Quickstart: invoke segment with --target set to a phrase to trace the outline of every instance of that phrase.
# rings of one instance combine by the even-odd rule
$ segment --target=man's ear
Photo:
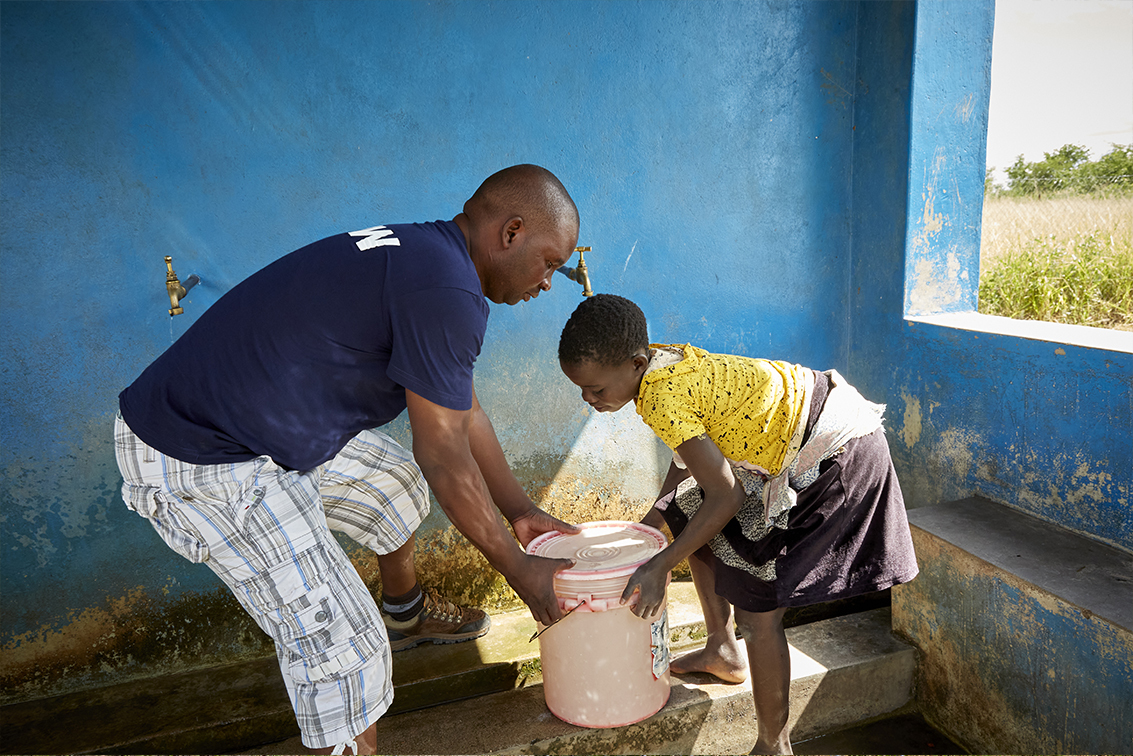
[[[509,219],[504,225],[501,232],[501,240],[504,248],[510,247],[525,231],[525,225],[522,217],[516,216]]]

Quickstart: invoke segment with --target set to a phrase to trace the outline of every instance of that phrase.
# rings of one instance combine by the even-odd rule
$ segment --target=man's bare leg
[[[376,722],[368,727],[364,732],[355,737],[354,741],[357,754],[368,755],[377,754]],[[334,750],[333,746],[332,748],[318,749],[311,750],[315,754],[331,754]],[[346,749],[345,753],[350,753],[350,749]]]
[[[384,555],[377,555],[383,593],[389,596],[398,596],[406,593],[413,589],[417,582],[414,557],[415,537],[415,532],[403,545],[394,551]]]
[[[757,742],[751,752],[755,754],[788,754],[793,753],[789,736],[790,656],[783,625],[784,609],[755,613],[736,609],[736,622],[746,643],[752,679],[752,687],[758,732]]]
[[[707,672],[728,683],[740,683],[747,679],[748,666],[743,650],[736,639],[732,624],[732,608],[729,602],[715,593],[713,569],[694,554],[688,559],[697,593],[705,619],[707,638],[705,647],[672,660],[670,667],[674,673]]]
[[[490,631],[491,619],[482,609],[462,606],[436,593],[426,594],[418,583],[415,571],[415,533],[400,547],[391,553],[377,556],[382,582],[381,607],[391,650],[396,652],[412,648],[423,642],[458,643],[478,638]]]

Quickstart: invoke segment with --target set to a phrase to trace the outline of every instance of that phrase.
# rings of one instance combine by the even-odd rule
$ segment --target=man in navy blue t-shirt
[[[363,752],[375,752],[374,723],[392,701],[389,652],[427,640],[450,643],[483,635],[490,623],[485,613],[421,592],[413,566],[414,531],[428,511],[427,481],[449,519],[505,577],[541,623],[551,624],[560,617],[551,577],[571,562],[530,557],[520,548],[542,532],[575,529],[536,508],[515,478],[473,388],[473,366],[482,345],[489,312],[485,299],[510,305],[536,298],[574,251],[579,227],[578,210],[557,177],[537,166],[520,164],[486,179],[451,222],[375,226],[322,239],[275,261],[227,292],[121,394],[115,443],[127,506],[144,516],[177,553],[212,567],[276,644],[305,745],[323,750],[359,738]],[[384,590],[381,612],[331,533],[333,528],[377,552]],[[407,409],[413,437],[412,455],[377,430]],[[508,518],[519,545],[495,511]]]

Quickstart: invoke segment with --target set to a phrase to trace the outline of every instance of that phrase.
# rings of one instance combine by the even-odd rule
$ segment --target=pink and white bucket
[[[630,607],[637,603],[637,594],[623,607],[619,601],[632,572],[667,545],[664,535],[656,529],[635,522],[603,521],[582,524],[580,534],[547,533],[529,542],[527,553],[550,558],[569,558],[577,564],[555,575],[554,587],[562,612],[573,611],[539,636],[544,692],[548,708],[558,718],[571,724],[594,728],[617,727],[635,723],[655,714],[667,702],[670,690],[667,599],[655,617],[643,619],[634,615]]]

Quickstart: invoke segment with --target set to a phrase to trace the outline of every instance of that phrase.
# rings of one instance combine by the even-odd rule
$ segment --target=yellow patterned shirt
[[[664,367],[650,368],[643,378],[635,401],[637,412],[669,448],[675,450],[684,442],[701,435],[707,435],[728,459],[748,463],[775,475],[779,473],[789,444],[798,424],[806,396],[805,367],[784,362],[710,353],[690,345],[674,347],[683,351],[683,359]],[[674,349],[668,345],[651,344],[651,349]]]

